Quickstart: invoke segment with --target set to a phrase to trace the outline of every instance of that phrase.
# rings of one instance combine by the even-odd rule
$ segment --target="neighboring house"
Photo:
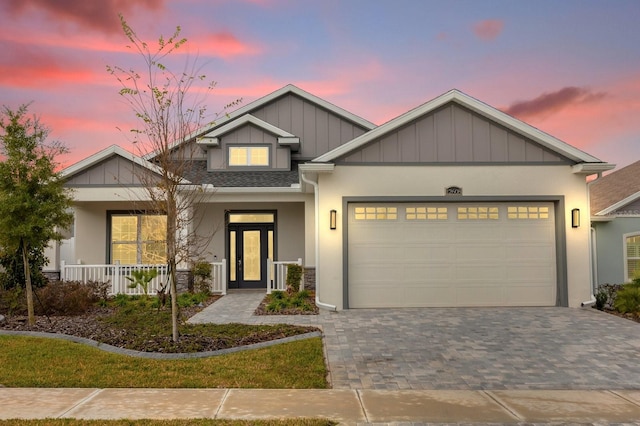
[[[185,180],[201,187],[208,196],[196,209],[205,216],[197,231],[205,234],[218,229],[203,254],[208,261],[227,259],[227,288],[265,288],[271,276],[266,270],[267,258],[286,260],[302,258],[306,271],[315,271],[316,297],[323,308],[470,306],[577,306],[591,299],[587,177],[614,167],[454,89],[378,127],[363,119],[290,84],[233,112],[215,125],[203,129],[189,143],[198,156]],[[153,262],[154,253],[145,253],[145,240],[156,241],[150,230],[164,217],[136,209],[135,199],[140,192],[132,167],[153,169],[153,165],[114,145],[64,170],[70,187],[75,189],[75,239],[72,259],[81,259],[84,264]]]
[[[613,172],[590,183],[591,224],[593,237],[594,278],[595,284],[619,284],[628,282],[640,274],[640,160],[619,170]]]

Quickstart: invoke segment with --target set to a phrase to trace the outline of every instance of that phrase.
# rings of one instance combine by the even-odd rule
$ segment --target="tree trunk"
[[[33,299],[33,292],[31,278],[29,261],[28,256],[28,248],[26,243],[23,239],[21,244],[22,248],[22,253],[24,269],[26,292],[27,305],[28,315],[28,321],[29,325],[35,325],[35,319]]]
[[[177,342],[179,338],[178,323],[179,311],[177,301],[176,264],[175,259],[169,262],[169,274],[170,284],[171,300],[172,322],[172,341]]]
[[[175,343],[179,338],[178,323],[179,313],[177,301],[177,279],[176,274],[177,242],[177,212],[176,201],[172,193],[169,193],[167,197],[167,259],[170,284],[172,323],[172,338]]]

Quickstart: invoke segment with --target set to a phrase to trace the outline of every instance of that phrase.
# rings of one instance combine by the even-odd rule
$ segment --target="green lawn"
[[[276,345],[267,348],[243,351],[237,353],[206,358],[182,360],[152,360],[109,353],[81,344],[55,339],[14,336],[0,336],[0,385],[8,387],[84,387],[107,388],[327,388],[326,373],[321,338],[314,338]]]

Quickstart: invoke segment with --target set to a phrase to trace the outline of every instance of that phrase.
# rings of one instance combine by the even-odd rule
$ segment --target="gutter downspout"
[[[591,293],[590,300],[582,302],[581,305],[583,307],[592,305],[596,303],[596,300],[594,295],[595,293],[596,282],[594,278],[594,272],[597,271],[597,266],[595,262],[594,255],[595,254],[594,249],[593,240],[595,236],[595,229],[590,226],[589,238],[588,239],[589,247],[590,255],[589,253],[590,269]],[[602,178],[602,172],[598,172],[595,179],[587,183],[587,203],[589,211],[589,218],[591,218],[590,193],[590,187],[593,183]]]
[[[314,220],[315,226],[315,249],[316,281],[315,302],[318,307],[333,311],[337,310],[336,306],[324,303],[320,301],[319,282],[319,233],[319,190],[318,183],[308,179],[303,171],[301,174],[301,179],[306,183],[311,185],[314,189],[314,204],[315,216]]]

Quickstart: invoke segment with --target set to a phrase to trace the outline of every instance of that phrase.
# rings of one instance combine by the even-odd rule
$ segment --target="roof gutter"
[[[573,166],[573,173],[596,174],[596,178],[593,180],[587,183],[587,204],[589,208],[589,215],[591,219],[590,187],[593,183],[602,178],[602,172],[615,168],[615,164],[603,163],[590,165],[585,167],[584,163]],[[596,303],[595,295],[596,291],[597,280],[595,273],[597,266],[594,261],[593,240],[593,228],[590,226],[588,241],[590,253],[589,259],[590,267],[591,294],[590,300],[581,303],[581,307],[590,306]]]
[[[319,258],[319,187],[317,181],[317,175],[315,181],[307,177],[306,173],[328,172],[333,171],[334,165],[316,164],[307,166],[307,164],[300,166],[301,176],[302,181],[310,185],[314,188],[314,202],[315,216],[314,220],[315,226],[315,249],[316,283],[315,302],[318,307],[328,310],[336,311],[338,307],[320,301],[320,283]]]

